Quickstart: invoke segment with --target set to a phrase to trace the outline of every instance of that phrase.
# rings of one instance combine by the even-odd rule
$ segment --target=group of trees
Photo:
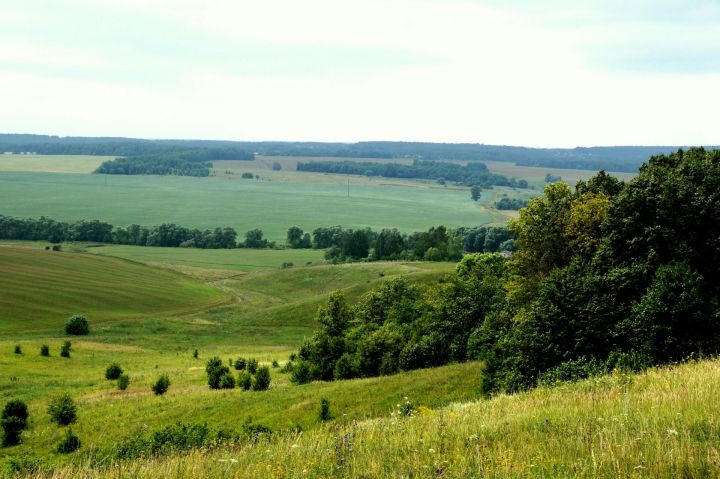
[[[571,379],[618,367],[635,369],[720,351],[720,199],[720,152],[697,149],[653,157],[627,185],[601,171],[588,181],[579,181],[574,190],[562,183],[548,184],[542,197],[532,199],[510,226],[518,250],[508,259],[496,254],[465,255],[452,278],[426,288],[400,280],[385,283],[377,290],[369,293],[351,308],[338,292],[317,313],[320,330],[302,346],[292,367],[294,381],[326,380],[375,375],[469,359],[484,360],[483,383],[486,392],[523,390],[547,379]]]
[[[527,206],[528,201],[518,198],[514,198],[503,197],[499,201],[495,203],[495,207],[499,210],[518,210],[526,206]]]
[[[227,227],[208,230],[191,229],[173,224],[164,224],[152,227],[146,227],[134,224],[127,227],[115,227],[108,223],[95,220],[84,220],[73,223],[61,222],[44,217],[37,219],[23,219],[0,215],[0,239],[46,241],[57,243],[71,241],[81,241],[146,246],[189,247],[216,249],[237,247],[237,234],[233,228]]]
[[[304,171],[389,177],[398,178],[409,178],[451,181],[464,185],[476,185],[488,187],[494,185],[527,188],[528,184],[526,180],[509,179],[504,176],[491,173],[483,162],[471,162],[464,166],[459,164],[450,162],[414,160],[411,165],[396,163],[341,161],[301,162],[297,164],[297,171]]]
[[[103,162],[94,173],[105,174],[140,175],[146,174],[206,177],[210,175],[213,161],[222,160],[254,160],[254,154],[235,148],[168,148],[158,153],[123,157]]]
[[[294,248],[311,248],[326,249],[326,259],[342,261],[367,259],[371,261],[390,260],[419,260],[438,261],[459,260],[463,252],[492,251],[513,251],[512,236],[506,228],[496,228],[490,227],[449,229],[441,225],[437,227],[431,227],[428,231],[405,234],[395,229],[384,229],[378,232],[369,228],[354,230],[337,226],[316,228],[310,235],[297,226],[292,227],[288,230],[287,245]],[[486,242],[485,237],[491,238]]]

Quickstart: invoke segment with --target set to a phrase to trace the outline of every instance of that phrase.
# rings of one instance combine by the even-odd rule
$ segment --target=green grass
[[[144,265],[119,259],[71,253],[47,251],[40,248],[0,246],[0,333],[4,334],[43,330],[61,331],[65,320],[74,313],[84,313],[93,324],[126,317],[145,317],[158,314],[173,314],[207,308],[227,302],[228,296],[186,276],[171,271],[150,268]]]
[[[112,159],[115,157],[88,156],[82,155],[29,155],[7,154],[0,154],[0,171],[21,172],[41,172],[64,173],[91,173],[104,161]]]
[[[1,214],[23,217],[37,217],[44,215],[58,220],[73,221],[90,218],[103,220],[119,226],[135,223],[149,226],[170,222],[190,227],[211,228],[218,226],[232,226],[242,235],[250,229],[261,228],[269,239],[284,242],[288,227],[297,225],[308,231],[320,226],[339,225],[351,228],[371,227],[377,229],[396,227],[405,232],[425,230],[432,226],[442,224],[452,227],[506,222],[507,215],[494,210],[488,204],[471,202],[467,189],[443,188],[420,183],[397,185],[379,181],[356,184],[351,180],[350,197],[347,197],[347,180],[336,183],[245,180],[238,179],[104,175],[7,172],[0,172],[0,194]],[[292,173],[300,177],[303,173]]]
[[[437,478],[715,478],[719,476],[720,446],[720,428],[717,405],[717,392],[720,388],[720,362],[715,360],[657,369],[638,375],[617,374],[550,389],[542,388],[527,393],[453,405],[437,410],[422,407],[414,417],[403,418],[387,416],[346,425],[333,424],[302,434],[281,434],[266,442],[246,442],[236,447],[196,451],[156,458],[121,462],[102,470],[91,467],[79,456],[76,464],[54,471],[52,478],[90,477],[137,478],[169,477],[198,479],[223,477],[308,478],[346,477],[351,478]]]

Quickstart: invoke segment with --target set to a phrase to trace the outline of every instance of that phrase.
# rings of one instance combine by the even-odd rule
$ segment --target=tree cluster
[[[427,289],[401,282],[388,282],[350,308],[338,292],[317,312],[321,330],[301,348],[292,372],[296,382],[369,376],[469,359],[484,360],[483,387],[486,392],[521,390],[557,380],[574,379],[615,368],[632,369],[720,353],[720,152],[696,148],[651,158],[641,169],[638,176],[626,184],[602,172],[587,181],[579,181],[574,190],[562,183],[548,184],[542,197],[533,199],[509,225],[517,250],[508,260],[496,254],[472,254],[464,257],[453,276]]]
[[[109,243],[130,245],[151,246],[189,247],[215,249],[236,247],[237,234],[233,228],[228,227],[209,230],[190,229],[173,224],[164,224],[148,228],[140,225],[131,225],[127,227],[115,227],[111,224],[95,220],[84,220],[74,223],[60,222],[44,217],[37,219],[23,219],[0,215],[0,239],[46,241],[56,243],[74,241]]]
[[[499,210],[518,210],[527,206],[528,201],[518,198],[514,198],[502,197],[499,201],[495,203],[495,207]]]
[[[412,164],[344,161],[301,162],[297,163],[297,171],[304,171],[372,176],[379,176],[397,178],[429,179],[451,181],[464,185],[490,186],[494,185],[527,188],[528,184],[526,180],[509,179],[504,176],[491,173],[485,164],[480,162],[471,162],[465,165],[450,162],[414,160]]]

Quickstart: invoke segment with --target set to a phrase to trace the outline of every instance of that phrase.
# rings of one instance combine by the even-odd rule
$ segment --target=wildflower
[[[667,434],[670,436],[676,436],[678,435],[678,431],[674,429],[667,429]]]
[[[299,447],[299,445],[297,444],[292,444],[291,447],[292,448],[294,449]]]
[[[434,453],[436,451],[432,448],[431,448],[427,451],[430,453]]]

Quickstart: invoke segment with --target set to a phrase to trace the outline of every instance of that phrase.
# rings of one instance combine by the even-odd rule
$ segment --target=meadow
[[[39,172],[62,173],[91,173],[104,161],[113,159],[114,157],[93,156],[83,155],[30,155],[8,154],[0,154],[0,171],[17,172]]]

